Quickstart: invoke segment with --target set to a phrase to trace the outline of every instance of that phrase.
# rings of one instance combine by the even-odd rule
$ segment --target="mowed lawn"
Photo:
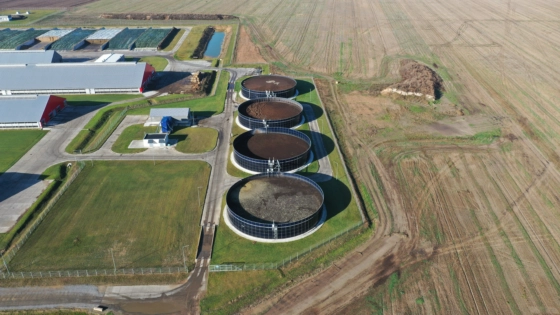
[[[175,149],[180,152],[185,153],[202,153],[210,151],[215,148],[217,141],[218,131],[212,128],[198,127],[183,127],[181,128],[175,128],[173,132],[169,135],[170,140],[176,140],[177,142]],[[157,128],[156,126],[145,127],[141,124],[126,127],[110,149],[117,153],[138,153],[148,150],[146,149],[129,149],[128,147],[133,140],[142,140],[145,134],[156,132]]]
[[[166,58],[155,56],[147,56],[149,57],[144,57],[139,60],[141,62],[145,62],[151,65],[155,68],[156,71],[163,71],[168,64],[168,62]]]
[[[48,132],[41,130],[2,130],[0,133],[0,174],[8,170],[13,165],[43,137]]]
[[[118,161],[95,161],[93,167],[89,163],[15,257],[9,265],[12,271],[31,270],[35,271],[85,269],[113,269],[112,250],[117,268],[183,266],[182,249],[184,245],[188,263],[194,260],[200,232],[201,207],[198,206],[197,187],[200,187],[200,199],[204,202],[210,171],[210,164],[198,161],[155,161],[136,161],[132,162]]]

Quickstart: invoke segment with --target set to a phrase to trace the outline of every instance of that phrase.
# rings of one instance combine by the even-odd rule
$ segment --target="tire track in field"
[[[462,150],[460,157],[463,167],[474,186],[479,192],[485,201],[487,211],[492,212],[495,224],[496,223],[497,217],[493,211],[486,194],[477,181],[466,159],[464,152]],[[511,300],[508,304],[512,311],[517,314],[521,314],[519,306],[514,298],[512,293],[507,282],[503,283],[505,280],[504,272],[502,267],[498,259],[494,258],[496,261],[494,267],[495,271],[498,273],[501,284],[502,289]],[[484,233],[480,221],[476,215],[477,214],[472,213],[473,220],[479,229],[479,233],[483,236],[483,241],[490,256],[490,259],[495,256],[495,251],[489,243],[487,236]],[[469,204],[473,201],[466,200]],[[473,204],[473,209],[476,208]]]
[[[560,284],[558,281],[550,272],[551,267],[547,264],[532,238],[531,235],[539,235],[534,228],[529,222],[523,213],[523,211],[519,211],[519,203],[510,202],[509,200],[517,200],[510,191],[497,182],[495,178],[499,178],[497,174],[490,173],[490,171],[487,167],[486,169],[491,176],[487,176],[505,201],[510,207],[510,211],[517,224],[517,225],[525,236],[527,243],[530,245],[534,255],[540,263],[542,269],[545,273],[550,275],[549,280],[560,295]],[[536,241],[544,252],[550,261],[553,262],[548,251],[539,238],[536,238]],[[510,179],[510,181],[518,191],[522,191],[516,182],[508,172],[507,175]],[[503,163],[496,161],[502,168],[506,167]],[[531,234],[528,234],[526,226],[530,229]],[[558,266],[553,264],[557,271],[558,273]],[[510,199],[505,195],[510,195]],[[522,219],[525,223],[523,225]]]
[[[452,205],[449,205],[445,196],[445,192],[440,185],[434,187],[434,193],[433,195],[434,203],[441,211],[438,213],[442,215],[444,223],[447,227],[447,231],[446,235],[449,235],[451,243],[458,246],[463,252],[468,253],[465,248],[461,245],[461,237],[455,234],[460,230],[456,225],[453,219],[448,218],[449,213],[448,213],[447,209],[453,209]],[[467,268],[465,264],[469,264],[468,261],[465,263],[457,250],[454,255],[459,263],[459,266],[467,285],[471,297],[478,314],[489,314],[484,298],[481,293],[480,286],[474,273],[472,268]],[[482,313],[475,297],[475,295],[479,296],[486,312]],[[437,169],[437,168],[433,161],[427,160],[431,167]],[[431,176],[435,175],[430,171]],[[475,284],[470,284],[472,280]],[[476,286],[477,290],[472,288]],[[468,275],[470,271],[470,278]],[[475,294],[476,291],[479,294]]]
[[[294,55],[294,59],[299,60],[298,64],[302,66],[306,55],[305,53],[301,54],[301,50],[309,31],[309,27],[314,17],[315,12],[317,8],[319,1],[313,1],[313,5],[310,12],[307,15],[307,19],[304,24],[304,27],[298,32],[300,33],[296,42],[292,50]],[[299,54],[299,59],[298,57]]]
[[[483,189],[474,176],[468,167],[467,168],[469,176],[478,190],[480,195],[484,197],[485,204],[488,210],[491,214],[493,218],[495,227],[498,231],[498,234],[502,235],[503,244],[510,250],[512,258],[515,257],[520,257],[513,245],[513,243],[507,233],[502,227],[502,222],[500,221]],[[524,265],[518,265],[516,264],[529,288],[531,294],[535,300],[541,312],[545,313],[546,309],[542,300],[536,289],[536,287],[533,281],[529,275]],[[488,178],[490,175],[484,162],[484,159],[478,155],[473,156],[477,162],[477,164],[487,177]],[[496,190],[497,187],[493,186]],[[521,241],[525,241],[522,238]]]

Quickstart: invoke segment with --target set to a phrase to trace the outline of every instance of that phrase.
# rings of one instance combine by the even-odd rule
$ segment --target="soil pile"
[[[111,14],[105,13],[100,15],[100,18],[107,19],[116,19],[139,20],[226,20],[237,19],[237,17],[232,15],[210,14],[167,14],[145,13],[131,13]]]
[[[424,97],[428,100],[435,100],[443,89],[443,82],[440,76],[430,68],[415,61],[406,59],[408,60],[401,60],[399,71],[403,81],[392,85],[380,92],[384,95],[389,94],[396,94],[404,96],[420,97]]]

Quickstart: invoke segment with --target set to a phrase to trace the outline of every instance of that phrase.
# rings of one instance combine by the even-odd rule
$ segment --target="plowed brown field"
[[[370,79],[379,85],[396,82],[399,59],[406,58],[417,60],[433,68],[444,80],[445,95],[441,103],[422,107],[368,95],[341,96],[335,86],[324,82],[318,87],[330,117],[335,123],[339,139],[362,191],[364,202],[376,207],[379,216],[376,237],[341,262],[254,309],[279,314],[377,313],[482,314],[560,314],[560,156],[560,73],[557,66],[560,62],[560,2],[549,0],[523,1],[399,0],[307,1],[285,0],[259,1],[156,1],[133,0],[122,2],[102,0],[75,10],[76,15],[92,12],[183,12],[232,14],[243,16],[252,36],[259,40],[260,52],[270,61],[279,61],[300,70]],[[501,135],[490,144],[475,135],[497,129]]]

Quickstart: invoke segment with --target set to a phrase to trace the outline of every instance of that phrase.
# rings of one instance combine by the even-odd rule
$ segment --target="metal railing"
[[[108,276],[129,275],[151,275],[166,274],[189,273],[184,267],[161,267],[159,268],[135,268],[113,269],[74,270],[56,271],[40,271],[18,272],[0,272],[0,279],[23,279],[46,278],[57,278],[80,277]]]
[[[302,251],[298,252],[293,255],[282,260],[283,261],[264,263],[240,264],[231,264],[213,265],[209,265],[209,272],[236,271],[243,271],[264,270],[268,270],[281,268],[286,266],[317,249],[356,229],[363,225],[362,221],[352,226],[341,232],[322,242],[316,244]]]

